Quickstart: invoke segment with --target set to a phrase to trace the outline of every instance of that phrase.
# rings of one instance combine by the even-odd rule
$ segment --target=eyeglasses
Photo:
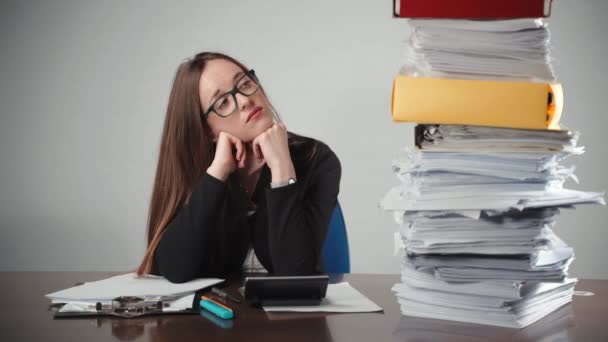
[[[209,108],[203,115],[205,119],[213,112],[224,119],[236,111],[237,107],[236,93],[239,93],[245,96],[250,96],[257,92],[259,88],[258,80],[253,69],[251,69],[244,74],[236,83],[233,89],[217,98]]]

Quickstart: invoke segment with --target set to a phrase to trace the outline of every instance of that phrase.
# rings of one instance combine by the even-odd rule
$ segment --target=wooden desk
[[[43,294],[72,286],[76,282],[97,280],[117,274],[104,272],[0,272],[0,286],[2,310],[0,310],[0,341],[38,340],[43,341],[105,341],[112,340],[135,341],[266,341],[371,341],[375,342],[394,341],[427,341],[448,340],[463,341],[538,340],[544,338],[551,340],[593,341],[608,340],[608,280],[581,280],[576,289],[590,291],[596,294],[590,297],[576,296],[574,302],[526,329],[518,330],[466,324],[401,316],[396,298],[389,288],[400,279],[398,275],[382,275],[352,274],[337,276],[333,280],[346,280],[384,309],[384,313],[354,314],[301,314],[295,313],[269,314],[242,304],[236,307],[238,315],[231,328],[224,328],[199,315],[172,315],[131,319],[104,318],[54,319],[48,309],[50,301]],[[226,289],[233,294],[240,284],[234,283]]]

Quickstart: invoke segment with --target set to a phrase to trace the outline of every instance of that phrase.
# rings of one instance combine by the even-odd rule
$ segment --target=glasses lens
[[[241,79],[237,85],[237,88],[240,93],[247,95],[251,95],[256,92],[258,88],[258,84],[251,78],[250,78],[248,74]]]
[[[231,94],[227,93],[217,99],[214,106],[216,112],[221,116],[228,116],[233,113],[236,107],[236,102],[235,104],[234,98]]]

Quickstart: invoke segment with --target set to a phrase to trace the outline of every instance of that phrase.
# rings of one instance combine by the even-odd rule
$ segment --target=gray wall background
[[[403,147],[413,145],[413,124],[393,124],[390,118],[390,90],[409,31],[406,21],[391,19],[391,0],[227,1],[3,1],[0,5],[0,223],[0,270],[128,270],[137,266],[145,249],[146,216],[158,153],[160,135],[172,79],[177,65],[185,58],[205,49],[229,53],[255,69],[290,130],[326,141],[341,158],[343,173],[340,196],[350,236],[353,273],[399,273],[399,259],[393,255],[393,232],[397,229],[390,215],[379,210],[376,203],[396,181],[390,170],[390,163]],[[587,154],[574,158],[581,182],[575,189],[607,190],[605,132],[607,127],[606,100],[608,1],[556,0],[550,22],[554,44],[555,68],[566,92],[564,124],[581,131]],[[585,206],[563,212],[556,228],[558,234],[577,251],[577,259],[570,270],[573,275],[588,278],[608,278],[607,211],[605,207]]]

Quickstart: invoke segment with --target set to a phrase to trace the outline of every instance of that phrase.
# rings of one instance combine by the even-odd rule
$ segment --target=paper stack
[[[522,19],[489,21],[457,20],[429,20],[413,19],[409,22],[413,32],[406,50],[404,67],[402,73],[421,77],[504,80],[554,82],[556,77],[550,64],[551,59],[549,47],[550,33],[545,19],[538,19]]]
[[[526,327],[571,301],[576,279],[566,277],[568,268],[574,258],[574,252],[552,231],[560,210],[582,204],[605,204],[603,193],[572,190],[564,187],[566,180],[578,182],[573,167],[566,167],[561,163],[570,156],[584,154],[584,148],[577,145],[579,133],[559,128],[563,96],[555,91],[555,76],[550,64],[548,28],[545,19],[520,18],[512,20],[451,20],[418,19],[410,21],[413,31],[408,44],[405,64],[393,87],[393,120],[415,122],[415,147],[406,149],[404,154],[391,165],[400,185],[390,189],[381,202],[382,208],[393,213],[400,228],[398,235],[403,257],[401,265],[401,282],[393,287],[404,315],[517,328]]]

